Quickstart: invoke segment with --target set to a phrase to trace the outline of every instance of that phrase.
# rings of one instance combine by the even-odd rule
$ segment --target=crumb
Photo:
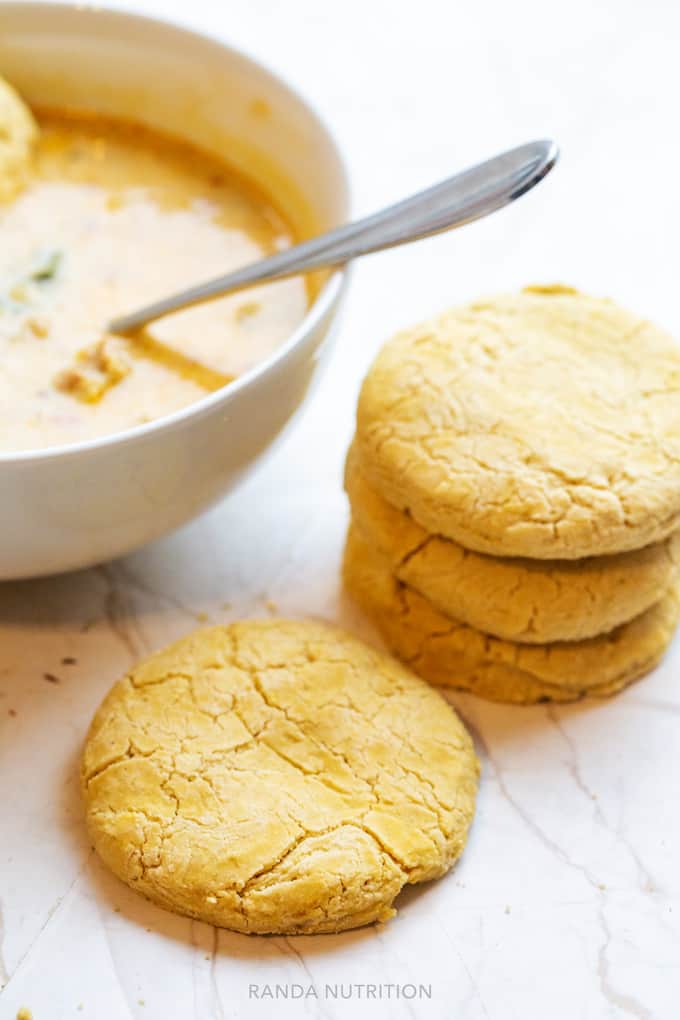
[[[107,336],[93,345],[78,352],[73,365],[58,372],[53,381],[56,389],[85,403],[96,403],[111,388],[116,385],[129,374],[131,367],[121,342],[115,338]]]
[[[59,684],[61,681],[55,674],[48,672],[43,673],[43,678],[48,682],[54,684]]]
[[[145,1000],[143,999],[138,999],[138,1003],[140,1006],[144,1006],[145,1004]]]
[[[232,608],[232,603],[228,602],[223,602],[221,605],[221,609],[224,611],[230,611]]]
[[[249,111],[252,116],[256,118],[266,119],[271,116],[272,110],[268,101],[259,97],[250,102]]]
[[[61,370],[56,374],[53,381],[54,387],[59,391],[65,394],[71,395],[85,403],[95,403],[102,397],[104,390],[103,385],[94,379],[89,377],[82,371],[72,368]]]
[[[121,912],[121,908],[117,906],[116,906],[113,908],[115,913],[119,913]]]
[[[262,306],[257,302],[251,301],[240,305],[235,310],[234,315],[236,322],[240,323],[258,314]]]
[[[196,618],[198,622],[206,622],[210,619],[209,614],[203,611],[199,611],[201,612],[196,613]]]
[[[26,321],[26,325],[34,337],[41,339],[43,339],[47,337],[49,333],[49,322],[42,317],[36,316],[31,316]]]
[[[77,664],[77,659],[71,656],[67,656],[62,658],[61,663],[63,665],[73,665]]]
[[[14,718],[17,714],[15,709],[11,708],[7,711],[9,716]]]
[[[511,913],[511,909],[509,905],[506,905],[505,910],[505,914],[508,915]]]
[[[125,203],[123,195],[119,192],[111,192],[108,196],[106,202],[107,211],[116,211],[124,206]]]
[[[601,882],[598,886],[598,887],[601,891],[605,891],[607,887],[606,884],[602,883]]]
[[[270,613],[275,614],[278,612],[278,607],[275,601],[269,598],[265,599],[265,606]]]
[[[205,961],[209,961],[211,960],[211,956],[208,954],[207,953],[204,957]]]
[[[33,1015],[30,1009],[26,1007],[20,1007],[16,1015],[16,1020],[33,1020]]]

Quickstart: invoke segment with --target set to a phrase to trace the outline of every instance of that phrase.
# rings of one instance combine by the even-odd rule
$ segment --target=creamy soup
[[[293,232],[271,202],[218,161],[192,148],[136,126],[98,119],[47,113],[38,117],[41,131],[28,184],[12,202],[0,207],[0,450],[5,452],[60,445],[123,430],[174,411],[229,382],[269,355],[301,321],[309,304],[304,280],[294,279],[258,287],[165,317],[133,341],[105,335],[107,320],[156,299],[291,245]]]

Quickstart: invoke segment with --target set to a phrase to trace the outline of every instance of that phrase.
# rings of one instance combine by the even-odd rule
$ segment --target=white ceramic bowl
[[[344,164],[332,137],[312,109],[277,77],[222,43],[170,24],[126,13],[66,4],[4,3],[0,5],[0,70],[31,103],[105,111],[154,125],[224,156],[279,197],[292,219],[325,230],[347,219],[348,191]],[[269,358],[228,387],[160,420],[100,439],[41,451],[0,455],[0,579],[27,577],[79,568],[119,556],[175,528],[213,503],[243,478],[301,404],[328,348],[323,343],[345,287],[344,273],[331,275],[298,330]]]

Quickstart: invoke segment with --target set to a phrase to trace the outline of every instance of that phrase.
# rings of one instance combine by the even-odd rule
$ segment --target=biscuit
[[[452,540],[429,534],[408,514],[391,506],[362,478],[352,446],[347,459],[345,482],[355,524],[368,542],[387,558],[392,573],[444,614],[494,636],[525,643],[545,643],[581,640],[609,631],[645,611],[661,598],[677,577],[680,558],[680,532],[643,549],[617,555],[576,560],[541,560],[498,558],[467,550]]]
[[[29,167],[34,144],[38,134],[38,128],[30,110],[10,85],[0,77],[0,203],[10,201],[23,187]]]
[[[365,477],[392,505],[407,511],[429,532],[447,537],[475,551],[501,556],[556,559],[589,557],[623,552],[661,541],[680,526],[680,349],[670,335],[608,301],[593,298],[562,287],[545,287],[474,303],[401,333],[383,347],[364,381],[357,407],[358,462]]]
[[[114,686],[95,715],[84,750],[81,776],[90,837],[103,860],[123,881],[165,908],[245,933],[305,933],[338,931],[390,918],[394,899],[403,886],[444,875],[463,850],[474,809],[479,767],[469,735],[449,704],[399,663],[333,627],[319,623],[269,620],[245,622],[199,631],[151,657]]]
[[[349,532],[344,561],[344,580],[349,593],[374,621],[391,650],[421,676],[434,684],[462,689],[492,700],[527,704],[545,701],[572,701],[587,695],[600,696],[612,694],[648,672],[658,663],[670,641],[680,615],[680,597],[675,586],[652,608],[606,635],[579,642],[555,643],[541,646],[521,644],[498,639],[443,615],[417,592],[393,578],[386,560],[369,546],[354,527]]]

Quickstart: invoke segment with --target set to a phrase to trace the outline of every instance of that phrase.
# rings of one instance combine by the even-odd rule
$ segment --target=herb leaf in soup
[[[29,285],[33,283],[42,284],[55,278],[57,274],[64,254],[58,249],[51,249],[41,252],[35,257],[29,267],[21,272],[12,280],[4,285],[0,290],[0,311],[19,313],[32,303]]]
[[[54,278],[58,271],[63,257],[63,253],[55,248],[42,253],[38,257],[33,267],[28,274],[28,278],[35,281],[40,282]]]

